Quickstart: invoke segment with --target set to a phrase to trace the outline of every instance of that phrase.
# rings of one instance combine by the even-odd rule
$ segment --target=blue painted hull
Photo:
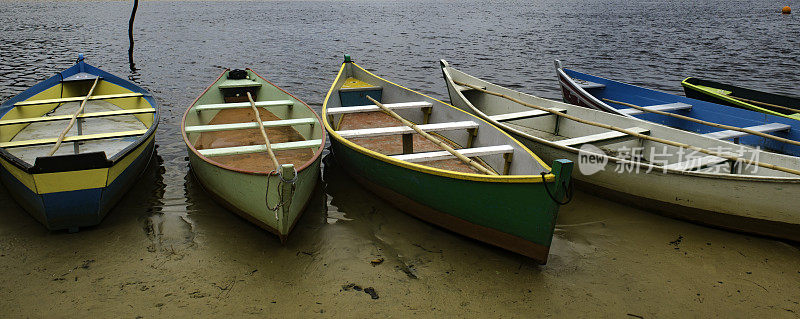
[[[628,107],[601,100],[608,99],[632,104],[640,106],[647,106],[682,102],[693,106],[690,110],[677,110],[672,113],[710,122],[739,127],[749,127],[773,123],[779,123],[789,125],[792,129],[768,133],[776,136],[800,142],[800,123],[796,120],[689,98],[649,89],[586,74],[563,68],[564,74],[559,73],[559,80],[565,102],[581,106],[617,113],[616,110],[623,109]],[[668,126],[700,134],[705,134],[720,131],[718,128],[664,115],[645,113],[633,117]],[[740,137],[739,143],[794,156],[800,156],[800,146],[751,135]],[[588,81],[603,85],[604,87],[584,89],[577,87],[563,75],[573,79]]]

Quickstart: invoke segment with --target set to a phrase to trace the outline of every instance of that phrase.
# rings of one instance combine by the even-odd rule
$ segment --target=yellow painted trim
[[[108,176],[106,186],[110,185],[113,181],[127,169],[131,164],[146,148],[153,140],[156,134],[151,134],[151,136],[147,139],[136,149],[128,154],[122,159],[116,162],[113,166],[109,168]]]
[[[341,77],[347,63],[343,63],[325,98],[322,108],[322,115],[323,124],[331,137],[350,148],[369,156],[384,162],[421,172],[434,175],[458,179],[483,182],[524,183],[538,183],[542,182],[542,176],[538,175],[500,175],[496,176],[468,173],[463,173],[440,169],[413,163],[398,160],[374,151],[368,149],[354,143],[342,137],[331,127],[326,113],[327,105],[331,95],[336,89],[336,84]],[[486,121],[448,104],[415,91],[409,89],[386,80],[373,74],[354,63],[351,63],[368,74],[390,84],[430,99],[455,109],[469,115],[477,120],[483,121],[493,127],[526,150],[532,156],[547,170],[552,170],[541,159],[518,141],[497,127]],[[555,180],[555,175],[549,172],[545,177],[546,181],[551,182]]]
[[[32,191],[36,193],[36,186],[35,181],[33,176],[23,171],[11,163],[4,159],[0,158],[0,164],[12,175],[19,181]]]
[[[109,168],[95,169],[74,171],[38,174],[33,175],[37,188],[37,193],[41,194],[79,190],[105,187]]]

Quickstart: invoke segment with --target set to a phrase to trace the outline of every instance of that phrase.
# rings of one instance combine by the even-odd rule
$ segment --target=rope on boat
[[[481,172],[487,175],[499,175],[471,159],[458,152],[454,149],[437,138],[420,129],[413,123],[407,120],[385,106],[376,100],[369,96],[366,96],[369,100],[379,107],[386,113],[412,129],[425,138],[447,151],[466,164],[471,166]]]
[[[547,185],[545,178],[547,173],[541,172],[542,179],[542,183],[548,195],[553,201],[559,205],[565,205],[571,202],[573,198],[574,192],[573,184],[575,183],[570,182],[566,186],[567,182],[563,180],[561,186],[565,189],[565,193],[566,201],[562,202],[555,198],[555,197],[551,192]]]
[[[626,106],[647,112],[674,117],[705,125],[711,126],[723,129],[737,131],[779,141],[785,143],[800,146],[800,142],[752,130],[733,126],[710,122],[682,115],[662,111],[644,108],[644,107],[624,102],[617,101],[605,98],[601,99],[608,102],[609,102]]]
[[[619,128],[609,125],[582,119],[571,115],[540,106],[528,103],[512,97],[503,94],[490,91],[477,86],[457,81],[452,81],[456,84],[474,89],[488,94],[493,95],[507,99],[519,104],[547,112],[581,123],[616,131],[639,138],[648,140],[672,146],[694,150],[706,154],[727,159],[733,161],[775,170],[784,172],[796,175],[800,175],[800,170],[791,169],[771,164],[754,161],[726,154],[705,149],[687,144],[664,139],[658,138]]]
[[[87,95],[85,96],[76,112],[72,116],[68,125],[61,133],[57,139],[55,144],[50,151],[47,156],[52,156],[58,149],[62,143],[68,132],[73,126],[77,120],[77,116],[83,112],[85,105],[88,100],[92,95],[95,88],[100,78],[101,77],[97,77],[94,82]],[[63,86],[63,82],[61,85]]]
[[[734,96],[730,95],[725,96],[728,97],[745,102],[754,104],[758,104],[764,106],[782,109],[794,112],[796,113],[800,113],[800,109],[796,109],[784,106],[753,100],[748,99]]]

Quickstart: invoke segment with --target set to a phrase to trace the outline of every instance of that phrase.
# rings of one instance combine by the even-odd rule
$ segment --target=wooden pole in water
[[[658,138],[619,128],[605,124],[582,119],[571,115],[540,106],[528,103],[512,97],[499,93],[494,92],[469,84],[461,82],[453,81],[456,84],[468,87],[489,94],[501,97],[525,106],[548,112],[580,123],[616,131],[639,138],[673,146],[694,150],[702,153],[727,159],[733,161],[775,170],[784,172],[796,175],[800,175],[800,170],[792,169],[761,162],[753,161],[726,154],[705,149],[687,144],[664,139]]]
[[[135,16],[138,6],[138,0],[134,0],[134,2],[131,14],[129,21],[129,28],[128,32],[129,38],[129,48],[128,52],[129,58],[129,66],[131,71],[136,71],[135,65],[133,61],[134,39],[133,34],[133,28],[134,24]]]
[[[797,113],[800,113],[800,109],[796,109],[779,105],[772,104],[754,100],[747,99],[730,95],[727,95],[727,97],[754,104],[759,104],[759,105],[782,109],[790,111]]]
[[[486,168],[473,160],[468,158],[437,138],[420,129],[413,123],[405,119],[376,100],[369,96],[366,97],[368,99],[383,110],[383,111],[412,129],[425,138],[447,151],[466,164],[471,166],[481,172],[488,175],[499,175],[494,172]]]
[[[674,117],[697,123],[715,127],[730,130],[742,132],[775,140],[789,144],[800,146],[800,142],[775,136],[761,132],[743,128],[700,120],[686,116],[655,110],[648,109],[643,107],[628,103],[603,98],[602,100],[609,102],[626,106],[647,112]]]
[[[50,151],[47,156],[52,156],[58,149],[62,143],[68,132],[73,126],[75,123],[78,115],[82,113],[86,103],[92,95],[95,88],[100,78],[98,75],[95,80],[87,95],[85,96],[76,112],[72,116],[68,125],[61,133],[57,139],[56,143]],[[63,83],[60,85],[64,85]]]
[[[250,93],[251,92],[246,92],[251,107],[254,112],[256,120],[259,126],[260,132],[265,142],[267,153],[269,157],[273,163],[276,173],[280,166],[271,147],[271,144],[267,135],[261,119],[260,114]]]

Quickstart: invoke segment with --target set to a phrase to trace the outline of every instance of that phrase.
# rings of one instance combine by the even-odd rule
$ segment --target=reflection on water
[[[47,231],[18,207],[4,189],[0,190],[0,268],[6,276],[0,277],[0,309],[58,317],[64,304],[87,305],[75,315],[108,312],[132,317],[193,313],[206,316],[231,313],[341,316],[345,314],[442,316],[463,313],[494,316],[540,313],[582,317],[587,309],[601,309],[616,316],[674,317],[687,312],[709,316],[750,314],[766,316],[799,313],[800,259],[797,249],[778,242],[698,226],[638,211],[577,191],[574,201],[562,209],[548,265],[540,267],[521,257],[429,225],[400,212],[361,188],[326,155],[322,181],[285,246],[275,237],[214,203],[191,174],[179,128],[182,113],[224,67],[250,67],[318,110],[345,53],[351,54],[357,63],[393,81],[446,101],[446,92],[437,60],[443,58],[466,72],[524,92],[560,99],[552,63],[556,57],[572,68],[673,93],[681,93],[680,80],[692,75],[779,93],[796,93],[800,60],[800,22],[795,15],[781,16],[771,1],[552,1],[416,1],[404,2],[378,1],[198,2],[142,2],[136,15],[136,70],[125,60],[130,2],[0,2],[0,100],[7,99],[72,64],[79,52],[85,53],[87,62],[129,79],[149,90],[162,106],[156,139],[158,154],[142,178],[100,225],[72,235]],[[381,299],[341,289],[350,283],[375,287]],[[73,279],[53,281],[75,267]],[[378,257],[386,260],[375,267],[368,262]]]

